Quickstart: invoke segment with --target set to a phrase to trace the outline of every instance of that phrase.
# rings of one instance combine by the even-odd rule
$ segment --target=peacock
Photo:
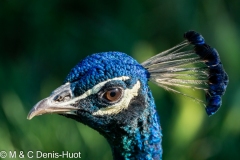
[[[115,51],[105,52],[93,54],[80,61],[70,72],[65,79],[63,84],[52,92],[50,96],[38,102],[30,111],[27,118],[31,119],[35,116],[50,113],[55,113],[73,119],[86,125],[96,130],[106,138],[112,149],[113,159],[118,160],[142,159],[151,160],[157,160],[162,159],[162,136],[160,122],[152,93],[148,85],[148,81],[152,81],[157,85],[168,91],[189,97],[195,101],[201,103],[205,107],[206,113],[210,116],[216,113],[221,105],[223,96],[229,81],[228,76],[223,67],[217,50],[206,44],[203,36],[194,31],[189,31],[184,34],[185,40],[172,48],[158,54],[140,64],[134,59],[127,54]],[[205,100],[189,95],[179,88],[198,90],[205,94]]]

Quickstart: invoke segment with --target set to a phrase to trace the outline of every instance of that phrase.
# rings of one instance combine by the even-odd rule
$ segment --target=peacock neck
[[[149,93],[148,105],[143,112],[140,117],[132,121],[132,123],[119,128],[115,128],[111,135],[112,137],[107,138],[109,142],[113,152],[113,156],[114,160],[126,160],[137,159],[156,160],[160,160],[162,157],[162,148],[161,143],[162,139],[160,123],[153,98],[152,97],[151,93]]]

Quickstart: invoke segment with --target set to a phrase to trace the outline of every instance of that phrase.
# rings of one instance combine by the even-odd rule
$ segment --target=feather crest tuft
[[[150,81],[154,82],[159,86],[169,91],[183,95],[191,98],[198,102],[203,103],[205,107],[206,111],[209,116],[215,114],[218,110],[221,105],[221,98],[224,94],[229,81],[228,76],[224,69],[219,56],[218,51],[205,43],[203,36],[198,33],[194,31],[189,31],[184,34],[185,40],[181,43],[171,48],[156,55],[142,63],[143,67],[144,67],[149,71],[150,75]],[[201,90],[205,92],[206,101],[201,100],[180,91],[179,91],[178,87]],[[189,47],[194,46],[191,48]]]

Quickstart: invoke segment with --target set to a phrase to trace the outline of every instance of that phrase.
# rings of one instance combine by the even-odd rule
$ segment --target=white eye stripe
[[[132,89],[125,89],[123,98],[119,102],[107,107],[99,109],[98,111],[91,113],[94,115],[110,115],[117,114],[123,110],[123,109],[127,109],[132,98],[138,95],[138,91],[140,87],[140,83],[138,80],[137,82],[133,87]]]
[[[110,81],[116,80],[120,80],[124,81],[130,79],[130,77],[124,76],[120,77],[118,77],[111,79],[109,79],[105,81],[99,83],[92,88],[88,90],[84,93],[83,94],[68,101],[60,103],[60,104],[57,105],[61,106],[65,106],[70,104],[74,104],[73,103],[82,99],[84,99],[91,95],[98,93],[105,84]],[[69,83],[68,85],[70,85]]]

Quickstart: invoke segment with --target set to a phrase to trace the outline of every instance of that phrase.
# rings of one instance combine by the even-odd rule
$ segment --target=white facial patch
[[[140,87],[140,83],[138,80],[137,82],[133,87],[132,89],[125,89],[123,94],[124,94],[121,100],[117,103],[113,105],[109,106],[105,108],[102,108],[95,112],[93,112],[93,115],[110,115],[117,114],[123,110],[128,108],[130,102],[132,98],[138,95],[138,91]]]
[[[116,80],[120,80],[124,81],[130,79],[130,77],[124,76],[120,77],[118,77],[111,79],[105,80],[107,81],[100,82],[100,83],[96,85],[92,88],[88,90],[83,94],[68,101],[59,103],[58,106],[66,106],[74,103],[79,100],[84,99],[89,96],[93,94],[94,94],[98,93],[105,84],[110,81]],[[68,83],[64,84],[67,85],[71,85]]]

